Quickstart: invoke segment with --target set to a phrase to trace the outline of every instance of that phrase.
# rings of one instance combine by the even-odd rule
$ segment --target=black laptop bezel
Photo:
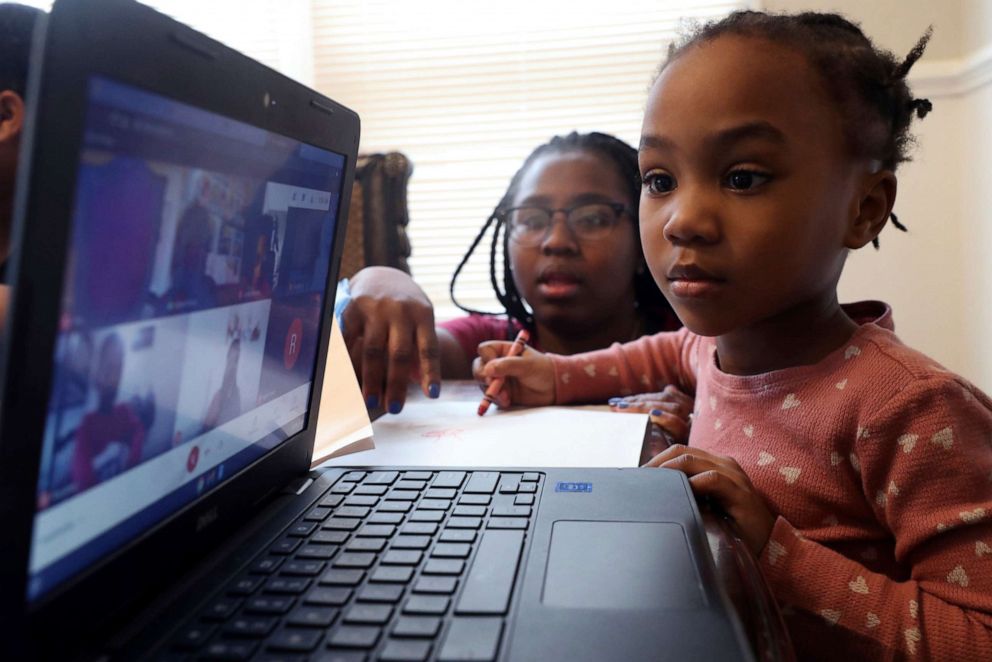
[[[4,643],[34,653],[55,645],[62,649],[97,631],[162,586],[254,513],[257,504],[309,469],[329,336],[328,331],[358,148],[359,120],[356,113],[166,16],[130,0],[58,0],[48,18],[42,46],[35,44],[15,214],[13,277],[14,290],[7,327],[6,367],[0,394],[0,514],[4,535],[0,537],[0,560],[5,566],[0,604],[7,632],[27,633],[29,644]],[[28,607],[26,600],[27,571],[43,434],[48,403],[75,184],[90,77],[101,76],[244,122],[346,156],[315,369],[305,428],[217,488],[80,575],[66,582]]]

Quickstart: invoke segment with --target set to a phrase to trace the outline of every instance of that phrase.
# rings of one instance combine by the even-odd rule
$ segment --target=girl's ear
[[[860,249],[878,236],[889,218],[896,198],[897,182],[895,174],[890,170],[884,169],[867,175],[864,180],[860,197],[855,201],[852,216],[844,240],[845,247],[852,249]]]
[[[23,125],[26,109],[22,97],[17,93],[11,90],[2,90],[0,94],[0,143],[6,143],[19,138]]]

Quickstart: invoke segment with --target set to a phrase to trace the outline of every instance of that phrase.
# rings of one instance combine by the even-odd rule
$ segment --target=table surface
[[[791,661],[795,659],[789,638],[776,603],[759,569],[755,558],[737,532],[732,520],[704,504],[700,508],[704,527],[716,570],[750,640],[756,659],[762,661]],[[629,458],[630,466],[643,464],[671,443],[671,439],[656,426],[648,423],[645,415],[646,426],[640,449],[640,458]],[[481,399],[482,392],[475,381],[446,381],[442,384],[440,400],[466,400]],[[426,400],[417,386],[411,386],[407,402],[420,402]],[[581,406],[574,409],[608,411],[609,407],[602,405]],[[377,412],[372,426],[375,431],[377,421],[383,412]],[[635,415],[617,413],[617,417]],[[349,455],[338,459],[347,461]]]

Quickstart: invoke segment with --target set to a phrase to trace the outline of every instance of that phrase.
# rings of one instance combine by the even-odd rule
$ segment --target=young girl
[[[911,98],[904,77],[925,46],[928,34],[901,64],[875,47],[857,26],[836,15],[808,14],[789,16],[744,12],[703,28],[672,53],[651,90],[641,135],[641,236],[650,270],[687,328],[568,358],[529,351],[516,358],[502,358],[505,342],[481,346],[477,376],[509,378],[500,403],[544,404],[589,401],[674,383],[697,398],[689,446],[672,446],[650,464],[685,471],[696,494],[713,498],[735,519],[786,614],[798,659],[992,659],[992,404],[976,387],[897,340],[888,307],[876,301],[841,307],[835,291],[847,253],[874,241],[890,215],[896,192],[895,168],[905,159],[911,115],[924,116],[930,102]]]
[[[469,315],[434,326],[432,304],[407,275],[394,269],[370,268],[356,274],[350,284],[352,299],[342,314],[344,335],[371,406],[383,404],[394,414],[401,408],[413,362],[396,360],[417,356],[412,346],[423,349],[421,371],[429,395],[442,374],[445,378],[469,378],[479,342],[498,339],[512,340],[521,328],[529,329],[535,346],[561,354],[583,352],[682,326],[645,267],[638,235],[638,200],[641,187],[635,148],[605,133],[572,133],[552,139],[534,150],[513,177],[505,194],[481,229],[452,277],[452,297],[459,272],[491,227],[494,231],[489,255],[491,279],[497,298],[506,312],[497,315],[481,313],[462,307]],[[687,415],[692,401],[683,397],[679,403]],[[503,259],[501,279],[496,274],[499,249]]]

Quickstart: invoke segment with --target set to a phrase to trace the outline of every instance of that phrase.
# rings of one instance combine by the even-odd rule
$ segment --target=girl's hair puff
[[[751,11],[738,11],[718,21],[702,25],[671,46],[662,69],[693,46],[727,34],[760,38],[786,45],[802,53],[820,75],[828,93],[835,99],[842,117],[848,146],[854,156],[878,161],[884,169],[895,171],[900,164],[910,160],[908,153],[915,141],[908,130],[914,115],[921,120],[933,109],[930,100],[913,97],[905,79],[912,66],[921,56],[932,34],[931,26],[901,62],[889,51],[877,47],[858,25],[838,14],[811,12],[792,14],[774,14]],[[907,230],[892,213],[893,224],[900,230]],[[878,247],[877,237],[872,243]]]
[[[514,282],[509,257],[509,240],[505,230],[502,212],[512,206],[523,177],[532,163],[542,156],[570,152],[587,152],[599,155],[612,165],[626,188],[630,215],[636,226],[638,222],[638,207],[641,185],[636,149],[616,137],[598,132],[580,133],[574,131],[564,136],[555,136],[549,141],[533,150],[512,178],[508,188],[476,236],[454,272],[448,289],[454,304],[464,312],[491,315],[503,314],[471,309],[459,303],[455,295],[455,285],[460,272],[491,227],[493,232],[490,248],[490,279],[496,298],[503,307],[507,316],[533,332],[535,324],[532,312],[528,310]],[[648,332],[678,328],[677,319],[647,269],[639,269],[635,275],[635,299],[639,310],[645,319]],[[502,285],[497,277],[497,252],[501,247],[503,256]],[[511,326],[506,337],[514,336]],[[640,249],[639,233],[635,233],[638,243]]]

